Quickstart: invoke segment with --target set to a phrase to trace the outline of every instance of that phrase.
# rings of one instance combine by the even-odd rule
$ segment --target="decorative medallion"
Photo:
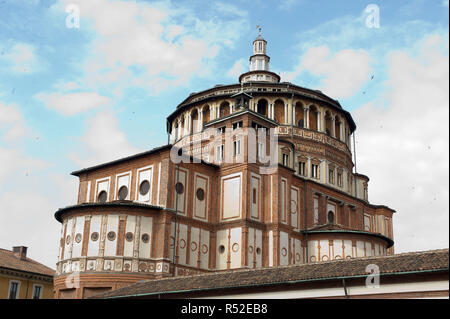
[[[108,240],[113,241],[114,241],[116,237],[116,233],[113,231],[109,231],[111,232],[108,232],[107,236]]]
[[[248,249],[249,253],[253,253],[253,246],[249,246]]]
[[[260,255],[261,253],[261,248],[257,247],[256,250],[257,255]]]
[[[182,249],[184,249],[186,246],[186,241],[183,239],[181,239],[179,243],[179,247]]]
[[[342,259],[340,255],[336,255],[335,258],[336,259]]]
[[[139,187],[139,191],[140,195],[144,196],[145,195],[149,192],[150,188],[150,184],[148,180],[143,180],[145,181],[142,181]]]
[[[128,263],[125,263],[124,266],[124,270],[126,271],[130,271],[131,267],[132,266]]]
[[[127,232],[125,235],[126,240],[129,242],[133,241],[134,237],[133,233],[131,232]]]
[[[154,264],[152,263],[150,263],[149,268],[149,270],[153,272],[155,267],[154,268]]]
[[[310,259],[311,262],[315,262],[316,261],[316,257],[315,256],[311,256]]]
[[[232,250],[233,252],[237,252],[239,249],[239,244],[238,243],[234,243],[232,246]]]
[[[149,234],[145,233],[143,234],[142,234],[141,238],[142,242],[147,243],[149,242]]]
[[[205,244],[203,244],[202,247],[202,253],[205,254],[208,252],[208,246]]]
[[[204,196],[205,194],[203,189],[202,188],[198,188],[196,192],[196,196],[199,201],[203,201],[204,200]]]
[[[282,256],[286,256],[287,255],[287,251],[286,248],[282,248],[281,252]]]
[[[322,261],[327,261],[329,259],[328,256],[324,255],[322,258]]]
[[[95,242],[96,241],[98,240],[99,236],[98,232],[93,232],[91,235],[91,240]]]
[[[145,263],[140,263],[139,266],[139,271],[141,272],[145,272],[147,269],[147,264]]]
[[[82,238],[82,237],[81,233],[77,233],[79,234],[76,234],[75,238],[75,242],[78,243],[80,243]]]
[[[298,252],[296,255],[296,260],[299,261],[300,261],[301,256],[300,255]]]
[[[70,239],[71,239],[70,235],[67,235],[66,238],[66,243],[67,245],[70,244]]]
[[[220,245],[219,248],[219,253],[221,253],[221,254],[225,252],[225,246],[224,245]]]
[[[297,212],[297,202],[295,200],[291,200],[291,214],[296,214]]]
[[[191,242],[191,249],[192,251],[196,251],[197,249],[197,243],[195,242]]]
[[[164,263],[163,270],[167,272],[168,270],[168,266],[169,265],[165,264]]]

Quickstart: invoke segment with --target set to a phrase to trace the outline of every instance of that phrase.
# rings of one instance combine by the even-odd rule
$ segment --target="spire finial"
[[[259,24],[256,26],[258,30],[258,36],[261,36],[261,33],[262,29],[260,25]]]

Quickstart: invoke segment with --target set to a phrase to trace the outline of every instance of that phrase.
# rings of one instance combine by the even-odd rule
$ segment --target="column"
[[[285,103],[284,106],[284,123],[281,124],[287,124],[289,123],[288,119],[289,115],[288,108],[288,104]]]
[[[318,131],[324,131],[323,128],[323,126],[321,124],[321,120],[323,112],[318,110],[317,115],[317,127]]]
[[[323,108],[321,111],[320,121],[322,130],[322,132],[325,132],[326,130],[325,115],[325,111]]]
[[[295,125],[296,125],[296,116],[295,118],[296,111],[296,107],[294,103],[292,106],[292,124]]]
[[[201,132],[202,130],[203,117],[202,113],[202,109],[200,109],[198,113],[198,119],[197,132]]]
[[[309,129],[310,128],[309,125],[309,109],[308,107],[304,107],[304,119],[305,123],[304,127]]]
[[[334,115],[331,115],[331,135],[334,139],[336,137],[335,126],[335,119]]]

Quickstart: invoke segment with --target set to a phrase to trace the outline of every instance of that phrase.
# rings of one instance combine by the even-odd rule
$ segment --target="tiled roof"
[[[314,281],[321,280],[367,276],[366,266],[370,264],[379,265],[380,275],[384,275],[404,273],[415,273],[437,271],[449,271],[449,249],[423,251],[385,256],[349,259],[279,267],[258,269],[229,271],[183,277],[178,277],[144,281],[110,292],[96,296],[96,298],[109,298],[182,292],[232,288],[241,288],[255,286],[265,286],[277,284]]]
[[[23,260],[15,256],[12,251],[0,248],[0,269],[2,267],[16,270],[20,271],[27,272],[49,276],[54,276],[56,271],[34,260],[27,257]]]

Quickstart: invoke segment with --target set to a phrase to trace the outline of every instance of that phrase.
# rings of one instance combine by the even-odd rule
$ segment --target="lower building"
[[[150,280],[138,283],[97,296],[95,298],[120,299],[137,298],[141,299],[198,298],[292,299],[313,298],[397,298],[449,298],[449,249],[436,250],[381,256],[330,261],[279,267],[245,270],[239,270],[198,275],[189,277],[166,278],[157,280]]]
[[[53,278],[56,271],[26,256],[27,252],[27,247],[21,246],[16,246],[12,251],[4,249],[0,249],[0,299],[52,299],[54,295],[53,290]]]

